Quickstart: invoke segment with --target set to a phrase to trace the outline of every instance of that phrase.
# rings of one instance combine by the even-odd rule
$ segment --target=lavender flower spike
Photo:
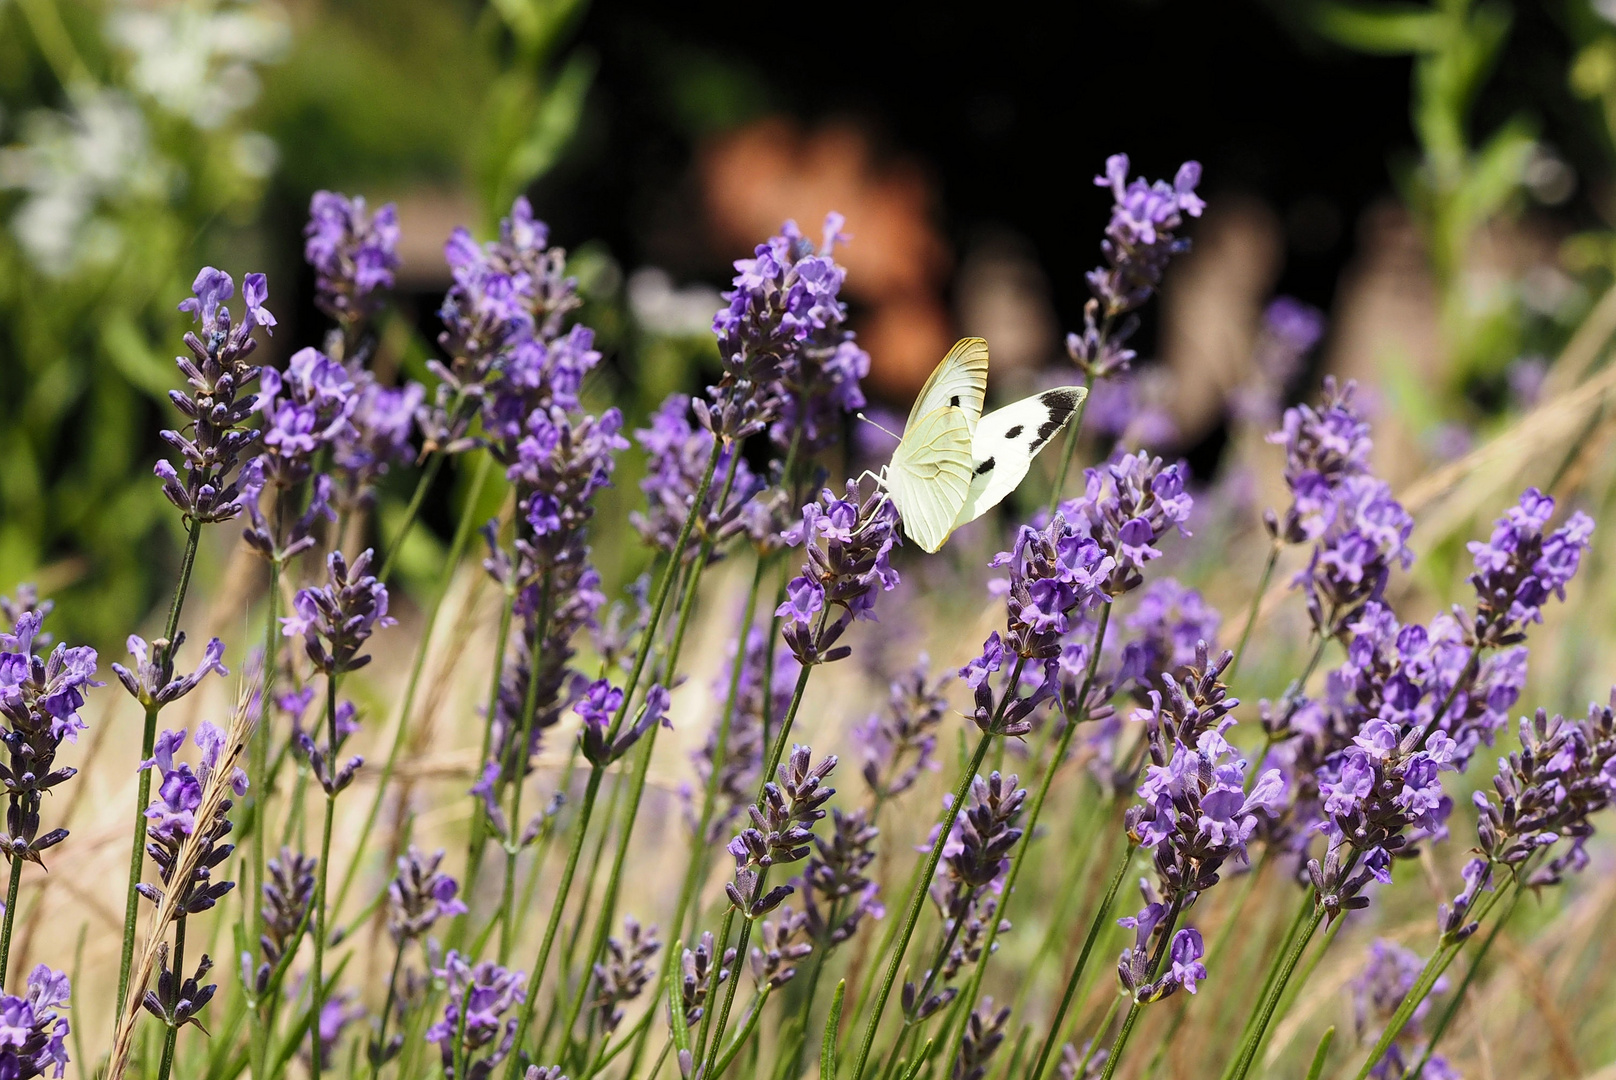
[[[388,889],[388,929],[395,942],[400,943],[423,936],[439,919],[467,913],[467,906],[457,897],[458,885],[454,878],[438,869],[445,854],[441,849],[429,857],[412,845],[406,853],[397,859],[397,872]]]
[[[1546,536],[1543,531],[1554,512],[1554,499],[1530,487],[1496,524],[1489,541],[1468,544],[1476,568],[1469,579],[1477,593],[1477,611],[1470,631],[1476,645],[1487,646],[1512,645],[1524,639],[1525,626],[1542,620],[1541,609],[1551,596],[1565,597],[1565,588],[1578,570],[1582,553],[1589,545],[1595,523],[1579,510],[1562,526]]]
[[[790,582],[786,600],[775,613],[786,620],[783,635],[799,663],[805,666],[835,662],[851,654],[851,648],[835,644],[855,619],[873,619],[876,591],[892,591],[900,581],[888,558],[899,541],[897,512],[889,500],[878,492],[861,502],[857,483],[849,480],[843,499],[825,489],[819,500],[804,507],[801,525],[787,535],[788,544],[806,544],[807,558],[801,575]],[[842,609],[832,620],[830,608]]]
[[[489,961],[474,965],[458,951],[451,950],[435,974],[446,982],[446,1003],[442,1019],[427,1029],[424,1040],[439,1047],[445,1074],[453,1080],[485,1080],[512,1050],[518,1018],[505,1015],[525,1000],[524,973],[511,971]],[[454,1066],[462,1057],[467,1064],[465,1077],[456,1076]]]
[[[134,660],[133,668],[127,668],[115,662],[110,665],[124,687],[143,707],[164,706],[189,693],[209,671],[216,672],[222,677],[229,675],[229,671],[221,662],[225,645],[216,637],[207,643],[201,663],[190,675],[174,676],[172,658],[186,639],[182,631],[171,645],[162,641],[149,643],[134,634],[127,638],[127,648]]]
[[[303,639],[306,653],[317,669],[330,675],[337,675],[363,667],[370,662],[370,656],[358,654],[374,631],[397,623],[388,614],[388,591],[378,579],[367,573],[373,554],[368,548],[350,565],[340,552],[333,552],[328,560],[328,582],[324,587],[300,589],[294,600],[293,615],[281,618],[284,636]]]
[[[66,1043],[70,1030],[69,1021],[56,1010],[70,1003],[69,977],[40,963],[28,975],[26,992],[21,996],[6,994],[0,997],[0,1070],[0,1076],[21,1079],[49,1075],[54,1078],[63,1078],[69,1058]]]
[[[395,204],[388,203],[369,214],[363,196],[349,197],[322,189],[311,197],[308,222],[304,230],[304,258],[316,272],[316,305],[332,319],[346,325],[371,313],[376,305],[375,292],[393,287],[393,273],[400,261],[397,251],[400,234]]]

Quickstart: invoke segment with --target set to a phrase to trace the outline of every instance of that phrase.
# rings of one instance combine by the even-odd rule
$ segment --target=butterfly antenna
[[[856,418],[874,427],[893,438],[901,441],[902,437],[892,432],[875,421],[870,419],[862,412],[857,412]]]

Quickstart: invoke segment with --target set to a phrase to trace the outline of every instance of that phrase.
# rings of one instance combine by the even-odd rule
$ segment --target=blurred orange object
[[[837,249],[837,257],[849,270],[844,292],[856,307],[854,324],[873,361],[869,381],[877,392],[900,401],[915,392],[952,342],[954,333],[943,297],[952,255],[931,219],[936,197],[929,179],[914,161],[879,159],[868,135],[850,123],[832,123],[807,132],[788,118],[770,117],[714,138],[700,152],[699,167],[705,205],[716,242],[726,251],[744,252],[791,217],[808,236],[816,236],[827,211],[844,213],[853,242]]]

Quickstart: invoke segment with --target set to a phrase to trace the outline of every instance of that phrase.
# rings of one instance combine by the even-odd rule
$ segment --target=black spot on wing
[[[961,403],[961,399],[959,395],[952,395],[950,401],[951,407],[959,407]]]
[[[1060,388],[1044,392],[1039,399],[1047,411],[1047,415],[1030,447],[1032,453],[1036,454],[1049,439],[1063,427],[1079,403],[1079,395],[1069,388]]]
[[[977,476],[984,475],[992,471],[996,467],[996,462],[993,457],[989,457],[979,464],[974,471]]]
[[[1018,424],[1012,427],[1005,432],[1006,439],[1014,439],[1020,435],[1023,430],[1023,425]]]

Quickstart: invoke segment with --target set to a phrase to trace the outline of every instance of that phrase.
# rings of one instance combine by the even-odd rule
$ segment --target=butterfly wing
[[[936,552],[948,538],[971,486],[971,439],[965,413],[957,407],[945,406],[928,412],[906,429],[886,471],[886,487],[899,513],[905,533],[928,553]]]
[[[1020,485],[1036,455],[1066,427],[1088,393],[1084,387],[1062,387],[1049,390],[997,410],[981,418],[972,437],[972,477],[968,494],[953,524],[955,528],[975,519],[1000,502]]]
[[[961,409],[965,415],[969,432],[973,433],[984,408],[989,359],[987,343],[982,338],[963,338],[952,347],[922,387],[909,415],[906,430],[914,427],[919,420],[939,408],[951,406]]]

